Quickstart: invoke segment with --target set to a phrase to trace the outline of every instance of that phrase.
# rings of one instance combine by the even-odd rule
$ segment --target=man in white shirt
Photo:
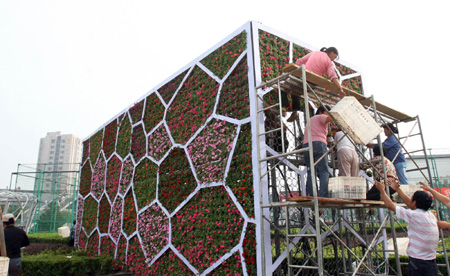
[[[388,196],[385,190],[385,184],[376,181],[375,183],[387,208],[395,212],[398,218],[408,223],[408,231],[409,243],[406,252],[409,257],[408,269],[407,276],[433,276],[438,275],[438,268],[436,262],[436,254],[439,238],[439,232],[435,215],[428,210],[432,204],[432,199],[430,195],[423,191],[416,191],[411,199],[405,194],[401,190],[398,182],[390,185],[398,194],[410,209],[406,209],[400,206],[396,206]]]

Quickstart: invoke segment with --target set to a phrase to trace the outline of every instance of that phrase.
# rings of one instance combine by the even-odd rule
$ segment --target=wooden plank
[[[383,205],[384,207],[384,202],[382,201],[377,201],[362,199],[352,199],[330,198],[326,198],[318,197],[318,201],[322,208],[323,207],[327,207],[327,205],[333,206],[336,205],[355,205],[360,204],[364,205],[377,206]],[[311,204],[314,199],[314,198],[310,196],[297,196],[295,197],[291,197],[287,199],[287,201],[294,202],[305,203],[309,202]]]
[[[312,83],[335,93],[339,93],[339,89],[329,80],[321,76],[307,70],[306,71],[306,78],[308,82]],[[389,107],[378,102],[375,102],[377,111],[399,121],[409,121],[413,119],[412,117],[404,113],[398,111]],[[353,96],[363,105],[367,107],[372,106],[372,100],[366,98],[361,94],[347,88],[343,87],[344,92],[349,96]],[[300,67],[294,63],[292,63],[287,65],[281,69],[285,72],[290,72]],[[297,77],[302,78],[302,74],[301,69],[297,71],[292,74]]]

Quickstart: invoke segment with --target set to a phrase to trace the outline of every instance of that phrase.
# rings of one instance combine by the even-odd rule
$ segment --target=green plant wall
[[[257,275],[261,273],[261,244],[259,199],[255,196],[261,193],[254,159],[257,137],[252,133],[255,125],[254,100],[254,86],[282,74],[281,68],[286,64],[310,51],[298,43],[263,30],[261,25],[254,22],[248,22],[223,41],[138,100],[83,141],[83,154],[78,201],[76,237],[77,247],[89,250],[89,254],[102,254],[114,257],[115,268],[128,270],[140,275]],[[342,75],[355,73],[354,69],[338,65]],[[348,81],[353,88],[362,87],[360,79]],[[256,32],[258,40],[251,38]]]

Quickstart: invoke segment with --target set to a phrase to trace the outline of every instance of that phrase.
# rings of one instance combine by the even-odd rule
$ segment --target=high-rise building
[[[77,183],[75,183],[78,177],[79,166],[81,161],[82,147],[82,140],[74,135],[70,134],[62,134],[59,132],[48,132],[45,138],[41,138],[39,150],[37,170],[38,168],[38,175],[35,182],[34,190],[42,195],[41,199],[50,199],[58,195],[62,196],[71,192]]]

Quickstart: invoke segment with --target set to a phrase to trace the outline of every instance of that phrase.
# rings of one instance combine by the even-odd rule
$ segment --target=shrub
[[[32,243],[43,243],[62,244],[68,244],[68,237],[62,237],[57,233],[36,233],[34,234],[29,234],[28,236],[31,244]]]
[[[69,276],[82,275],[104,275],[112,272],[112,258],[106,255],[90,257],[88,257],[86,251],[76,251],[70,252],[71,256],[67,256],[64,252],[58,251],[45,251],[40,254],[34,255],[24,255],[22,258],[22,271],[21,275],[31,275],[36,276],[43,275],[47,276],[58,275],[65,275]]]

